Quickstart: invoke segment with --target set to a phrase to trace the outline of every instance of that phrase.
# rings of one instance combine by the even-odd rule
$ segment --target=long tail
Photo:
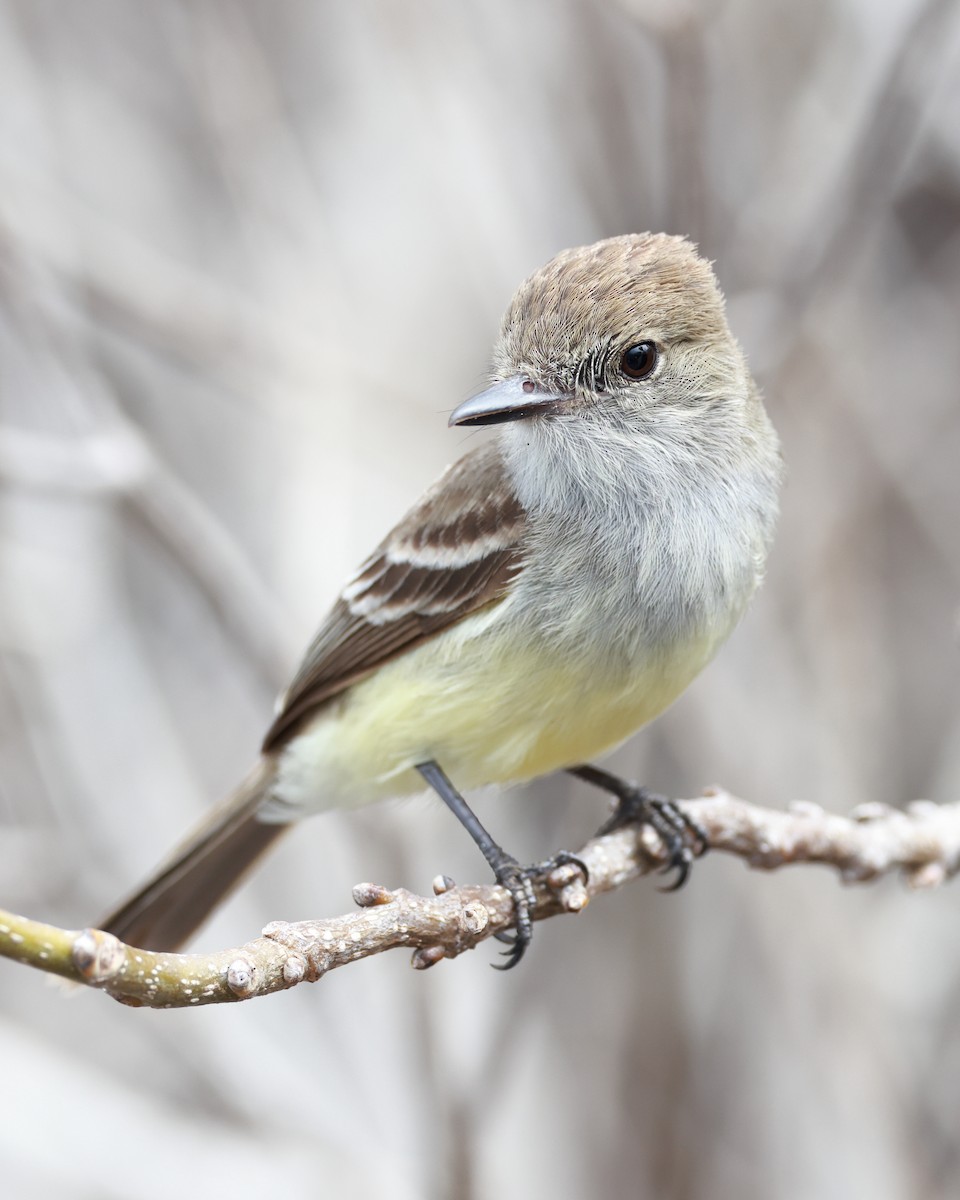
[[[173,951],[184,945],[228,894],[238,885],[248,870],[287,826],[259,821],[256,815],[273,778],[272,762],[264,758],[238,789],[208,814],[201,824],[181,843],[138,890],[98,925],[132,946],[161,951]]]

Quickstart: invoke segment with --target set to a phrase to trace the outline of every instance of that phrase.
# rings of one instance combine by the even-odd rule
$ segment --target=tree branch
[[[413,950],[412,966],[421,970],[466,951],[512,924],[512,902],[506,890],[494,884],[458,887],[442,875],[434,881],[434,897],[418,896],[402,888],[392,891],[375,884],[359,884],[352,893],[361,912],[309,922],[272,922],[260,937],[235,950],[185,955],[139,950],[99,930],[67,931],[0,911],[0,955],[104,991],[125,1004],[163,1008],[187,1007],[247,999],[313,981],[350,962],[400,946]],[[750,866],[768,870],[790,864],[818,863],[836,868],[845,882],[861,882],[898,870],[914,888],[935,887],[960,872],[960,803],[940,806],[920,800],[903,811],[876,804],[861,805],[850,817],[832,816],[813,804],[795,803],[787,813],[763,809],[715,789],[702,799],[677,802],[706,832],[712,850],[738,855]],[[578,854],[590,873],[588,883],[574,864],[558,867],[537,887],[536,920],[583,909],[591,898],[664,865],[665,849],[650,827],[629,826],[590,841]]]

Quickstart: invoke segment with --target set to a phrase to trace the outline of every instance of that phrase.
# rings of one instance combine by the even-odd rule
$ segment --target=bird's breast
[[[740,523],[672,506],[606,527],[600,522],[578,528],[536,530],[526,568],[518,580],[513,604],[516,616],[534,642],[552,643],[576,660],[584,660],[610,671],[619,666],[626,676],[655,658],[694,651],[696,657],[710,656],[740,618],[761,577],[763,554],[760,536],[751,536]]]

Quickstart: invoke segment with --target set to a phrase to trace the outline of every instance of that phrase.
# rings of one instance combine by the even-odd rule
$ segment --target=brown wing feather
[[[264,750],[273,750],[293,732],[303,717],[389,660],[432,637],[466,615],[502,597],[521,563],[525,516],[506,475],[497,446],[488,443],[454,464],[393,530],[347,585],[313,642],[264,741]]]

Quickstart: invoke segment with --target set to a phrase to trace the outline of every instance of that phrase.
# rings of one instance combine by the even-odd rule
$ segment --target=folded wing
[[[470,453],[446,471],[348,582],[310,647],[263,742],[265,752],[279,747],[294,731],[304,717],[384,663],[441,632],[461,618],[502,598],[522,564],[526,518],[507,476],[496,444],[488,444]]]

